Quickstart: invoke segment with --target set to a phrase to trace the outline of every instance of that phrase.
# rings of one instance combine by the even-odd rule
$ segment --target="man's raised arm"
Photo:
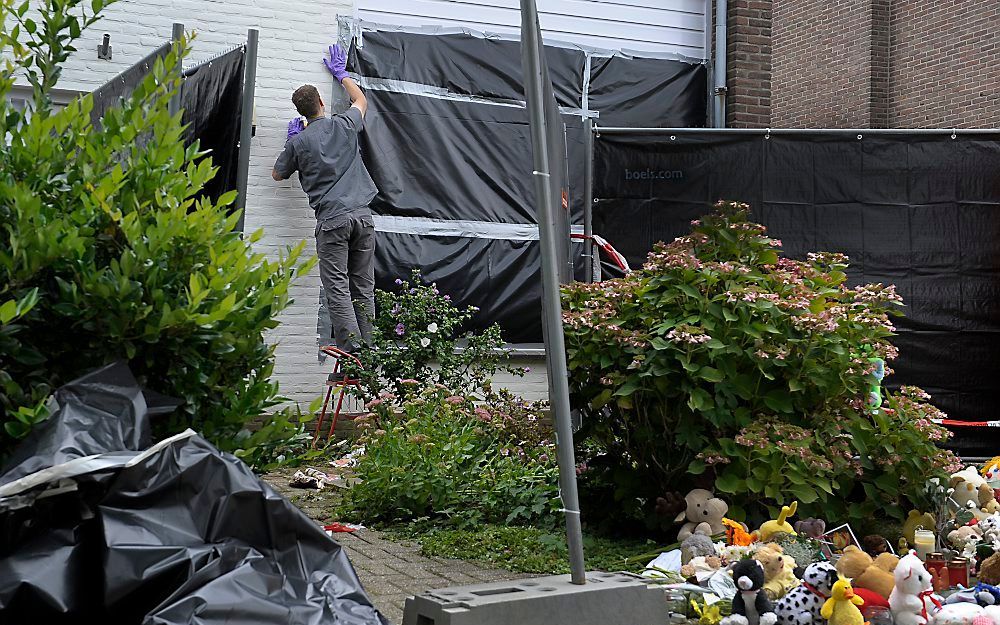
[[[338,80],[344,87],[351,101],[351,105],[359,110],[363,117],[366,112],[367,108],[367,101],[365,96],[360,88],[354,80],[350,78],[346,70],[346,66],[347,56],[345,51],[337,44],[328,47],[328,58],[323,59],[324,64],[336,80]]]

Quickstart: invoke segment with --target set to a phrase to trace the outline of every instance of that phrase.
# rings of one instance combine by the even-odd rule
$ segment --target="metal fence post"
[[[592,117],[587,117],[584,123],[584,168],[583,221],[585,250],[584,254],[586,277],[587,282],[594,282],[595,246],[592,239],[593,233],[592,215],[593,201],[593,161],[594,139],[593,121]]]
[[[181,86],[179,85],[175,93],[168,103],[168,111],[171,116],[175,115],[180,110],[181,104]],[[183,39],[184,35],[184,25],[181,23],[173,23],[172,28],[171,41],[175,44]],[[182,72],[182,63],[181,59],[177,59],[174,76],[175,75],[179,78],[183,79]]]
[[[242,232],[244,228],[250,158],[252,137],[253,109],[254,103],[259,30],[255,29],[248,29],[245,51],[245,74],[243,84],[241,119],[237,179],[237,189],[238,195],[235,208],[241,212],[236,229]]]
[[[562,210],[561,201],[554,198],[550,184],[551,168],[555,165],[548,160],[545,103],[545,97],[552,98],[551,85],[547,91],[543,82],[543,69],[544,57],[542,53],[536,6],[534,0],[521,0],[522,25],[521,39],[527,61],[524,75],[533,154],[535,193],[538,205],[538,222],[541,256],[543,325],[546,330],[547,371],[551,405],[556,427],[557,449],[561,496],[564,508],[572,584],[586,584],[581,517],[577,489],[565,343],[561,304],[560,267],[563,263],[558,254],[560,247],[554,227],[555,210]]]

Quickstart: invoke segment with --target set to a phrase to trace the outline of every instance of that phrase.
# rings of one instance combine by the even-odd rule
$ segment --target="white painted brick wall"
[[[314,218],[296,178],[276,184],[269,174],[285,140],[287,121],[297,114],[289,99],[292,91],[303,83],[316,84],[325,95],[331,92],[332,80],[319,60],[326,48],[337,36],[337,13],[352,13],[352,3],[339,0],[316,0],[306,3],[283,0],[120,0],[104,11],[102,20],[87,31],[77,45],[78,51],[65,66],[59,88],[92,91],[170,38],[173,22],[184,23],[186,30],[198,33],[187,63],[193,65],[244,41],[248,27],[260,30],[256,91],[257,132],[252,144],[245,225],[248,231],[265,230],[258,249],[269,255],[277,255],[286,247],[307,239],[309,254],[313,253]],[[322,392],[328,366],[317,363],[316,332],[319,281],[317,271],[301,279],[292,289],[293,304],[282,314],[281,324],[270,337],[277,344],[275,372],[284,395],[305,406]],[[497,380],[532,400],[547,396],[543,367],[533,360],[531,375],[521,380]],[[105,32],[110,34],[113,53],[112,61],[97,60],[96,49]]]

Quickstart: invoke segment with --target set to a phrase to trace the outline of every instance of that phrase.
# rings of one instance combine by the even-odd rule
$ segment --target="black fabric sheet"
[[[520,42],[461,33],[434,35],[403,32],[377,31],[364,33],[362,49],[352,46],[349,68],[366,77],[387,79],[443,87],[454,93],[495,99],[524,101],[524,94]],[[546,46],[545,51],[558,104],[563,107],[580,108],[586,57],[583,49]]]
[[[379,191],[372,205],[374,212],[384,215],[508,223],[536,223],[532,175],[531,146],[527,114],[523,108],[447,100],[370,90],[368,94],[369,106],[361,139],[361,147],[366,165]],[[581,123],[566,116],[566,120],[579,135]]]
[[[689,231],[689,221],[705,214],[718,199],[749,202],[755,219],[768,226],[771,235],[782,240],[786,254],[797,259],[812,251],[837,251],[851,256],[851,283],[894,283],[905,300],[905,318],[896,319],[899,333],[894,341],[901,351],[890,383],[919,385],[953,418],[969,420],[1000,420],[996,398],[1000,389],[1000,224],[1000,136],[901,135],[834,135],[714,136],[678,135],[674,140],[662,135],[602,136],[595,141],[594,227],[634,264],[640,264],[656,241],[670,240]],[[957,446],[971,444],[963,435]]]
[[[240,47],[195,68],[186,73],[181,92],[181,105],[184,110],[183,123],[187,125],[186,140],[188,144],[199,141],[201,151],[208,151],[218,172],[202,191],[202,195],[215,200],[228,191],[236,190],[238,185],[237,178],[242,106],[242,95],[245,60],[244,48]]]
[[[228,191],[237,189],[239,144],[242,106],[242,95],[245,59],[244,48],[240,47],[187,71],[181,87],[180,98],[183,109],[182,122],[186,125],[185,140],[187,146],[199,140],[201,151],[208,151],[218,171],[213,179],[208,182],[200,195],[215,200]],[[108,109],[117,106],[131,95],[134,90],[151,71],[155,63],[170,53],[171,43],[166,43],[121,74],[93,92],[92,124],[98,125]]]
[[[238,458],[222,453],[193,433],[172,438],[142,454],[137,451],[149,440],[149,412],[144,395],[124,365],[110,365],[69,384],[55,393],[60,408],[49,419],[57,425],[37,430],[25,444],[40,456],[18,455],[0,477],[0,621],[6,625],[113,623],[125,625],[267,625],[342,623],[346,625],[382,625],[386,623],[367,598],[345,552],[319,526],[256,477]],[[57,472],[30,485],[13,481],[50,467]]]
[[[537,224],[530,134],[526,109],[509,103],[524,100],[520,42],[462,34],[427,34],[385,30],[363,33],[363,46],[351,46],[350,68],[367,78],[385,80],[395,91],[371,87],[366,93],[369,103],[361,146],[364,160],[380,192],[371,206],[380,215],[456,221]],[[427,281],[435,281],[459,303],[480,307],[474,330],[499,321],[510,343],[541,341],[538,241],[423,236],[380,232],[377,241],[376,279],[379,288],[392,290],[396,278],[409,279],[411,268],[420,268]],[[599,114],[632,125],[704,124],[706,113],[705,67],[673,60],[620,57],[592,57],[591,79],[596,81]],[[545,46],[545,57],[558,106],[580,109],[584,101],[586,54],[582,49]],[[563,114],[571,222],[581,224],[583,208],[584,125],[580,115]],[[420,84],[483,100],[456,101],[413,92]],[[328,336],[326,314],[320,306],[320,341]],[[583,246],[573,245],[572,256],[578,260]],[[580,262],[575,271],[582,277]]]
[[[612,57],[594,57],[591,61],[589,96],[589,108],[599,112],[598,123],[602,126],[695,128],[705,126],[707,119],[706,115],[707,71],[704,65],[685,63],[678,61],[616,55]]]
[[[437,285],[442,292],[450,295],[454,304],[459,307],[476,306],[480,308],[469,328],[484,328],[494,323],[500,324],[505,340],[511,343],[541,343],[541,297],[540,246],[538,241],[516,241],[462,237],[446,237],[378,232],[376,243],[376,287],[386,291],[399,289],[393,282],[397,276],[408,278],[414,268],[420,270],[423,280]],[[582,257],[583,245],[576,243],[570,247],[576,270],[576,279],[584,279]],[[320,336],[329,336],[329,321],[325,311],[321,311]]]

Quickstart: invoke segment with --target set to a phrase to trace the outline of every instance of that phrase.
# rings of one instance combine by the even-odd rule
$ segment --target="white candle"
[[[914,547],[920,560],[926,560],[927,556],[935,551],[935,537],[933,532],[928,530],[916,530],[914,538]]]

